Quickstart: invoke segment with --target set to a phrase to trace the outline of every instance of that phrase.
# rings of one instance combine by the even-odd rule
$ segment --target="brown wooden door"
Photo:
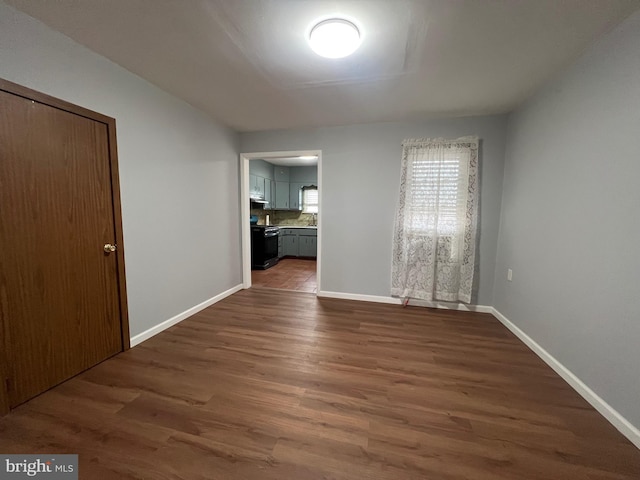
[[[110,155],[110,133],[106,123],[6,91],[0,91],[0,311],[4,336],[6,389],[9,407],[13,407],[113,355],[123,350],[119,290],[118,255],[104,253],[104,244],[116,244],[114,208],[120,205],[114,201]]]

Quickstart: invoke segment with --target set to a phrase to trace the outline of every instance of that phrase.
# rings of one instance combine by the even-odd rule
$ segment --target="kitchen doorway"
[[[321,288],[322,202],[322,150],[297,150],[288,151],[240,153],[243,287],[273,288],[291,290],[317,294]],[[277,241],[277,255],[273,253]]]

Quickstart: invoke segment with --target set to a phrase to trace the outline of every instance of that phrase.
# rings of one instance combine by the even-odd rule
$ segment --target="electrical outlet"
[[[507,279],[508,281],[512,281],[512,273],[513,275],[512,269],[508,269],[507,274]]]

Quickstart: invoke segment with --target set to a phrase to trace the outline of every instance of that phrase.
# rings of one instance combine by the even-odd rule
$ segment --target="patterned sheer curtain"
[[[455,140],[433,139],[405,140],[402,145],[403,149],[400,194],[394,233],[391,295],[426,300],[471,302],[475,257],[477,221],[478,171],[478,137],[463,137]]]

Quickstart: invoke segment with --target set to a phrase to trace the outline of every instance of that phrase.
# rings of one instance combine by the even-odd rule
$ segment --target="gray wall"
[[[478,134],[482,140],[481,151],[481,185],[478,295],[475,303],[491,305],[493,297],[493,283],[503,171],[506,116],[494,116],[436,120],[407,123],[387,123],[301,130],[290,130],[246,133],[241,135],[241,148],[242,152],[321,149],[323,153],[322,176],[322,290],[346,293],[389,297],[393,224],[398,197],[400,176],[401,142],[406,137],[454,137]]]
[[[238,187],[237,135],[215,123],[202,113],[37,21],[0,3],[0,77],[116,118],[123,214],[125,251],[131,333],[135,335],[228,289],[241,283],[240,237]]]
[[[274,166],[264,160],[260,159],[250,160],[249,164],[250,166],[250,174],[257,175],[270,180],[274,180]]]
[[[496,308],[548,351],[606,401],[636,426],[640,428],[640,385],[638,369],[640,364],[640,156],[640,15],[639,11],[586,52],[578,61],[526,104],[509,121],[502,214],[497,260],[494,304]],[[513,282],[506,282],[506,268],[513,268]]]
[[[318,170],[316,166],[298,166],[294,167],[290,167],[290,183],[302,183],[317,184]]]

